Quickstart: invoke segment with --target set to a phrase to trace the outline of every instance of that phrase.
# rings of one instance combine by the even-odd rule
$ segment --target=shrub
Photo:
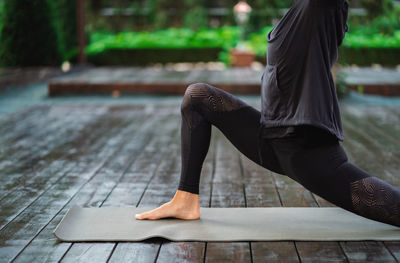
[[[69,60],[74,53],[77,52],[77,10],[76,12],[77,6],[77,0],[54,0],[49,3],[52,3],[54,7],[57,29],[60,47],[60,49],[62,52],[63,60]]]
[[[47,0],[3,0],[2,3],[0,38],[0,66],[26,66],[49,65],[59,65],[61,62],[61,52],[58,44],[59,42],[54,22],[51,16],[52,9]]]
[[[236,44],[238,37],[238,32],[236,27],[222,27],[215,29],[210,29],[202,28],[196,31],[188,28],[171,28],[164,30],[160,30],[152,32],[123,32],[116,34],[104,32],[96,32],[91,35],[91,43],[86,50],[88,54],[100,53],[107,49],[126,49],[133,48],[137,49],[144,48],[212,48],[228,48]]]

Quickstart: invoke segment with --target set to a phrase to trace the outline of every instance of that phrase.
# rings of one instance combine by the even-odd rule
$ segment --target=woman
[[[344,140],[340,113],[331,69],[337,58],[337,53],[347,30],[348,5],[347,0],[296,0],[288,11],[268,35],[267,65],[262,76],[261,95],[261,112],[229,93],[205,83],[198,83],[190,85],[185,92],[181,106],[182,121],[181,126],[182,168],[179,186],[172,200],[155,209],[136,215],[136,219],[157,219],[167,217],[174,217],[182,219],[200,219],[199,192],[199,184],[201,168],[210,144],[211,125],[216,125],[237,149],[254,162],[276,173],[288,176],[301,184],[307,189],[336,205],[364,217],[400,227],[400,191],[384,181],[349,163],[345,151],[338,142]]]

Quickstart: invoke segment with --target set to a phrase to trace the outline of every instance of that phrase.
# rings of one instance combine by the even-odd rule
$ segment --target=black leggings
[[[216,126],[238,150],[251,160],[265,168],[279,174],[288,176],[302,185],[307,189],[335,205],[364,217],[400,227],[400,191],[391,185],[348,162],[345,151],[336,138],[334,139],[320,128],[304,129],[304,132],[298,132],[293,136],[271,139],[263,138],[260,152],[257,151],[260,142],[257,135],[260,124],[260,111],[254,108],[228,92],[205,83],[197,83],[189,86],[184,95],[181,106],[182,121],[181,126],[181,142],[182,164],[181,176],[178,189],[192,193],[198,194],[201,169],[209,148],[211,136],[211,125]]]

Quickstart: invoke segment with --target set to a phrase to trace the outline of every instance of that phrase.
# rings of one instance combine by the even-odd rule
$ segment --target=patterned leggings
[[[263,139],[260,152],[258,152],[258,134],[260,123],[260,111],[254,108],[228,92],[205,83],[197,83],[191,85],[187,88],[182,101],[181,108],[182,121],[181,126],[181,142],[182,164],[181,176],[178,189],[193,193],[198,194],[201,169],[209,148],[211,136],[211,125],[216,126],[238,150],[251,160],[265,168],[279,174],[288,176],[302,185],[307,189],[335,205],[364,217],[400,227],[400,190],[350,163],[343,148],[336,139],[332,140],[332,136],[317,128],[307,130],[294,136],[272,139]]]

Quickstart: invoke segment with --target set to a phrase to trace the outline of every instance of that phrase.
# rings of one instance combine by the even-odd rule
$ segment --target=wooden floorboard
[[[81,172],[69,174],[63,178],[63,181],[56,185],[36,202],[45,207],[43,208],[52,210],[46,218],[36,223],[37,227],[41,227],[41,224],[47,225],[52,216],[56,216],[60,213],[65,214],[66,210],[74,203],[87,206],[100,205],[99,200],[104,200],[108,195],[113,185],[112,183],[118,180],[118,173],[121,172],[122,166],[126,166],[126,158],[132,158],[136,157],[134,147],[139,147],[136,151],[145,146],[145,140],[151,133],[151,124],[159,123],[159,119],[142,126],[132,123],[126,127],[119,127],[123,129],[117,130],[115,134],[110,134],[109,136],[101,137],[104,141],[101,149],[89,152],[94,153],[97,158],[84,168]],[[8,253],[12,247],[15,251],[24,248],[21,243],[19,246],[12,246],[8,249]],[[30,229],[24,229],[25,238],[31,237],[29,235]],[[52,207],[44,202],[54,201],[57,204]],[[1,231],[0,234],[3,237],[4,232],[9,235],[8,231]],[[14,225],[19,226],[22,225],[17,221]],[[45,214],[44,211],[40,211],[39,215]],[[14,254],[7,253],[9,257]],[[54,228],[49,230],[49,235]],[[32,231],[38,231],[35,227]],[[34,214],[34,211],[29,212]]]
[[[67,161],[72,158],[71,153],[68,157],[65,152],[72,153],[73,157],[77,160],[83,155],[87,155],[87,147],[92,146],[96,146],[95,140],[101,136],[113,136],[113,132],[120,132],[115,128],[123,125],[127,125],[133,118],[123,120],[119,118],[110,122],[99,119],[97,125],[89,125],[86,132],[82,132],[80,136],[75,137],[74,143],[67,141],[65,144],[55,155],[59,156],[59,159],[49,163],[45,170],[34,171],[28,170],[24,174],[23,181],[21,178],[15,179],[15,175],[11,180],[13,187],[5,197],[1,199],[0,208],[2,211],[0,218],[0,229],[14,217],[20,213],[47,190],[62,179],[71,169],[79,167],[79,163]],[[101,129],[100,125],[115,127],[111,129],[107,128],[107,130]],[[80,163],[85,166],[85,161],[81,158]],[[68,151],[63,150],[68,147]]]
[[[141,242],[85,242],[79,243],[59,242],[52,233],[62,217],[73,204],[92,207],[107,206],[143,206],[156,207],[170,200],[173,196],[179,183],[181,162],[180,133],[180,114],[178,105],[123,105],[117,106],[56,105],[52,106],[37,106],[13,114],[2,116],[0,120],[0,174],[0,262],[31,262],[130,262],[322,262],[398,262],[400,258],[400,241],[323,242],[276,241],[272,242],[174,242],[161,238],[154,238]],[[203,167],[200,184],[200,207],[334,206],[288,177],[271,172],[254,163],[236,149],[216,127],[212,127],[212,140]],[[343,105],[342,110],[345,140],[342,144],[351,162],[372,174],[400,188],[400,109],[391,107]]]

